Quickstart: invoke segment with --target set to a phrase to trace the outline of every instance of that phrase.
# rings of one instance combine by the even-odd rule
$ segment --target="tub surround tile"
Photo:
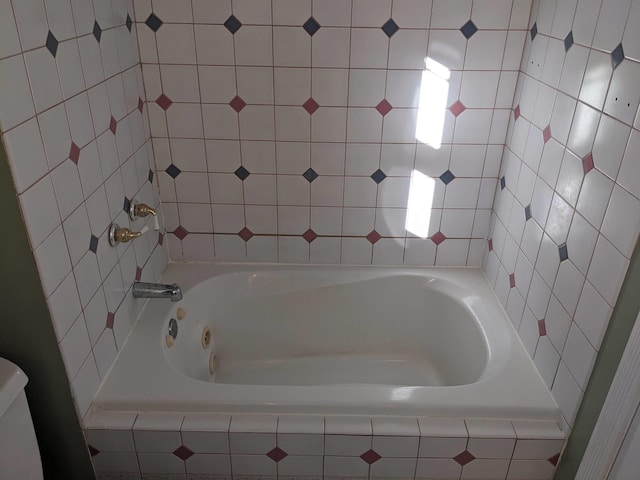
[[[372,417],[372,430],[374,436],[389,436],[418,437],[420,434],[420,430],[417,422],[415,418],[399,417]]]
[[[516,433],[510,421],[497,419],[466,419],[465,423],[469,433],[469,438],[487,438],[510,439],[516,439]]]
[[[247,433],[229,432],[229,446],[231,454],[266,454],[276,447],[276,433]]]
[[[201,431],[210,432],[228,432],[230,428],[231,416],[229,415],[213,414],[187,414],[184,418],[181,429],[182,431],[195,432]]]
[[[324,435],[318,434],[301,434],[277,433],[277,446],[291,455],[324,455]]]
[[[372,449],[377,453],[383,457],[398,457],[402,458],[407,457],[412,458],[416,458],[418,454],[419,441],[419,437],[415,436],[411,437],[407,436],[384,436],[374,435],[372,443]]]
[[[466,450],[468,441],[466,436],[459,438],[433,437],[421,437],[420,440],[418,453],[418,457],[425,458],[453,458],[457,455]]]
[[[370,417],[349,416],[339,416],[334,417],[325,417],[325,434],[328,435],[372,435],[373,433],[372,425]]]
[[[467,438],[469,434],[464,420],[459,418],[440,418],[418,417],[418,421],[421,437],[440,437],[463,438]]]
[[[293,415],[289,416],[281,416],[278,418],[277,431],[278,435],[285,434],[310,434],[323,435],[325,432],[325,418],[321,416],[309,415]]]
[[[180,414],[166,413],[139,413],[133,426],[133,431],[179,431],[184,419],[184,415]]]
[[[229,431],[231,433],[270,433],[275,434],[277,430],[278,420],[278,416],[268,415],[232,415]]]
[[[358,456],[366,452],[371,449],[372,441],[372,436],[340,435],[333,435],[327,434],[325,437],[325,455],[348,456]]]
[[[111,428],[109,429],[86,429],[86,436],[87,444],[101,452],[136,452],[133,435],[131,430],[119,430]]]

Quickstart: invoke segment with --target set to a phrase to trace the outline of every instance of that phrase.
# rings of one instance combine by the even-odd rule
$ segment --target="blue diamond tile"
[[[537,35],[538,32],[537,27],[537,23],[534,23],[530,31],[531,39],[533,41]]]
[[[475,25],[470,19],[469,21],[464,24],[460,29],[460,30],[464,36],[468,39],[472,37],[478,30],[478,29]]]
[[[318,174],[311,168],[308,169],[308,170],[303,173],[303,177],[310,183],[314,181],[318,176]]]
[[[146,20],[145,23],[149,28],[155,32],[157,32],[160,27],[161,27],[163,23],[156,15],[152,13],[149,16]]]
[[[149,168],[148,175],[148,179],[149,183],[153,183],[154,176],[154,172],[150,169]]]
[[[131,202],[131,200],[127,197],[125,196],[123,204],[123,211],[128,214],[130,210]]]
[[[449,170],[447,170],[439,177],[442,182],[446,185],[450,183],[456,178],[453,173]]]
[[[167,174],[168,174],[173,178],[175,179],[181,172],[181,171],[178,167],[173,164],[172,164],[165,170]]]
[[[242,25],[241,23],[235,16],[232,15],[224,22],[224,26],[233,34],[234,34],[240,29]]]
[[[612,51],[611,55],[613,66],[614,69],[624,60],[625,56],[622,44],[621,43]]]
[[[100,43],[101,39],[102,30],[97,21],[94,22],[93,31],[93,35],[98,43]]]
[[[568,259],[569,258],[568,253],[568,251],[566,243],[563,243],[563,244],[559,246],[559,253],[560,261],[562,262]]]
[[[49,31],[47,36],[46,43],[46,47],[51,54],[52,54],[54,58],[56,56],[59,42],[58,41],[51,31]]]
[[[383,31],[388,37],[392,37],[399,29],[399,26],[395,23],[393,19],[390,19],[381,27]]]
[[[500,187],[503,191],[506,186],[506,180],[504,176],[500,178]]]
[[[310,17],[303,25],[303,29],[311,36],[313,36],[321,27],[319,23],[312,17]]]
[[[574,43],[574,40],[573,35],[571,30],[564,39],[564,42],[565,52],[569,50]]]
[[[378,169],[370,176],[374,181],[377,184],[379,184],[387,177],[385,173],[380,169]]]
[[[531,205],[527,205],[525,208],[525,217],[526,221],[530,220],[532,218],[531,209]]]
[[[131,33],[132,29],[132,23],[133,23],[131,18],[129,14],[127,14],[127,16],[125,24],[129,32]]]
[[[90,243],[89,250],[95,254],[97,251],[99,238],[92,234],[90,239]]]
[[[244,181],[250,174],[250,173],[245,167],[241,166],[233,173],[241,180]]]

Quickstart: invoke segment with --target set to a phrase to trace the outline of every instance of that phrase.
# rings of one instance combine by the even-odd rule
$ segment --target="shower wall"
[[[82,417],[126,338],[143,304],[127,295],[134,278],[156,280],[167,264],[166,247],[159,246],[159,233],[149,233],[134,242],[114,247],[108,245],[107,230],[111,221],[138,231],[144,224],[140,219],[130,223],[124,209],[127,202],[134,197],[151,205],[159,205],[159,196],[153,170],[152,149],[138,49],[132,2],[94,0],[1,0],[0,8],[0,124],[14,182],[22,212],[78,413]]]
[[[640,229],[640,118],[637,114],[640,96],[640,1],[636,0],[535,1],[506,142],[506,149],[492,215],[491,226],[483,267],[526,347],[558,403],[568,425],[573,423],[624,278]]]
[[[197,260],[376,264],[477,265],[481,263],[531,6],[530,0],[433,0],[137,0],[135,11],[157,172],[167,227],[170,257],[175,260]],[[433,193],[417,201],[410,213],[431,214],[423,231],[405,227],[412,172],[416,180],[433,187]],[[424,112],[428,123],[444,122],[443,130],[429,145],[417,139],[417,119]],[[438,91],[430,84],[421,91],[426,57],[440,64],[432,68],[444,91]],[[420,99],[433,107],[419,109]]]

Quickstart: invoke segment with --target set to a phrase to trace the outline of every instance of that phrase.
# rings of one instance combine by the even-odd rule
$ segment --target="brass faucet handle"
[[[157,216],[157,214],[156,210],[143,203],[138,203],[140,204],[135,204],[134,209],[134,215],[138,217],[145,217],[149,215],[156,216]]]
[[[124,243],[128,242],[133,239],[141,236],[145,231],[136,232],[129,229],[125,227],[120,228],[118,224],[113,223],[109,231],[109,242],[112,246],[116,246],[119,243]]]

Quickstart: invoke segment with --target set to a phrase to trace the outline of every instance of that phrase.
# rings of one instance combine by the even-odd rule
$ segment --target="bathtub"
[[[184,293],[183,301],[149,300],[92,404],[92,411],[240,413],[378,415],[551,420],[557,422],[560,418],[558,407],[519,340],[509,320],[480,269],[463,268],[435,268],[171,264],[161,281],[180,284]],[[177,334],[172,346],[167,343],[170,322],[177,325]]]

